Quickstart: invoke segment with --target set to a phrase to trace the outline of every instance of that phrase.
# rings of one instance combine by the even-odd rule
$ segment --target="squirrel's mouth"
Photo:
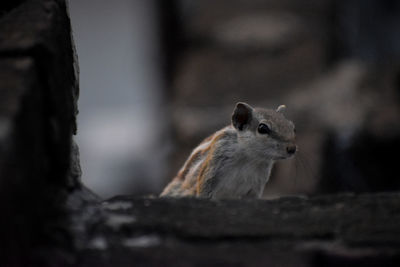
[[[294,157],[294,155],[297,153],[286,153],[288,154],[278,156],[277,155],[276,160],[282,160]]]

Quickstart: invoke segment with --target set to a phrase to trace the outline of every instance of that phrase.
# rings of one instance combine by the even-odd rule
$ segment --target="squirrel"
[[[216,132],[201,142],[192,152],[176,176],[166,187],[159,197],[196,197],[217,199],[226,198],[260,198],[269,179],[273,165],[276,160],[285,159],[293,156],[297,150],[295,139],[295,125],[283,116],[282,111],[286,108],[283,104],[275,110],[258,108],[254,108],[243,102],[238,102],[234,109],[230,125]]]

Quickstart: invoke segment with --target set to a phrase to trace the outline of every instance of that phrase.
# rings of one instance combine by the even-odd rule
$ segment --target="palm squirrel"
[[[265,185],[269,179],[274,162],[280,159],[285,159],[294,155],[297,149],[295,142],[295,127],[293,123],[285,118],[281,112],[286,107],[282,105],[276,110],[254,108],[245,103],[238,102],[232,115],[232,124],[214,133],[199,144],[193,151],[177,175],[166,187],[160,195],[162,197],[193,197],[216,198],[261,198]]]

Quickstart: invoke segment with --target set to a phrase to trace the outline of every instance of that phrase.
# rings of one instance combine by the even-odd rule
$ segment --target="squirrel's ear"
[[[250,105],[247,104],[242,102],[238,102],[240,103],[237,103],[233,113],[232,116],[232,123],[235,128],[241,131],[242,130],[249,125],[252,119],[252,115],[253,109]]]
[[[276,110],[276,112],[281,113],[283,113],[286,108],[286,106],[284,105],[280,105]]]

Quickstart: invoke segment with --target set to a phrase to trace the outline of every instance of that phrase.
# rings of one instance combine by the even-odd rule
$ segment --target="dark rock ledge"
[[[359,266],[397,266],[400,261],[400,194],[382,194],[369,195],[333,195],[309,198],[299,197],[290,197],[273,200],[230,200],[212,201],[200,199],[172,199],[117,197],[102,203],[102,217],[91,230],[87,245],[80,253],[80,263],[84,266],[108,266],[112,264],[118,266],[127,266],[133,262],[142,266],[151,265],[197,266],[203,265],[233,266],[337,266],[338,263]]]

